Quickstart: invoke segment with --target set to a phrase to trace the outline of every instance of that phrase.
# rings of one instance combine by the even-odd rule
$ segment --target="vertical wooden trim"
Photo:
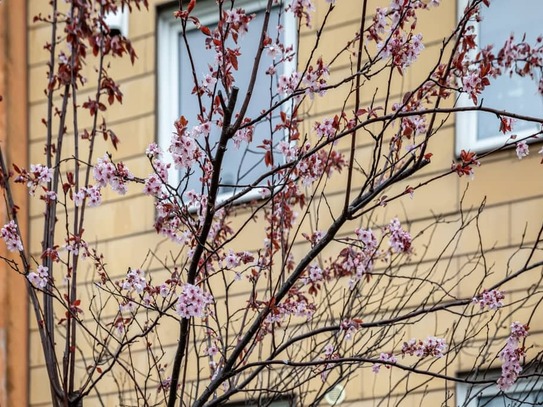
[[[8,167],[15,162],[23,167],[28,167],[28,126],[27,103],[27,19],[26,14],[27,6],[26,1],[4,1],[0,3],[0,90],[3,100],[0,104],[0,142],[5,150]],[[28,406],[28,375],[29,371],[28,348],[28,297],[26,291],[26,279],[1,263],[0,268],[0,314],[0,401],[3,406]],[[24,188],[14,188],[14,199],[20,208],[18,217],[24,243],[28,243],[28,195]],[[1,219],[3,225],[8,217],[2,205]],[[2,254],[6,254],[5,245],[1,244]]]

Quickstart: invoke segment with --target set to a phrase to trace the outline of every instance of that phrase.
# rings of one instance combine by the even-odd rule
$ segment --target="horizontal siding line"
[[[438,258],[426,259],[416,262],[405,264],[402,266],[420,266],[429,265],[435,263]],[[475,255],[480,252],[476,250],[470,252],[462,253],[452,256],[441,256],[446,260],[451,258],[455,259],[464,258]],[[512,294],[521,293],[527,290],[530,287],[520,287],[506,290],[506,294]],[[245,297],[250,291],[229,293],[229,298]],[[81,289],[90,287],[95,285],[96,281],[87,281],[80,284]],[[503,246],[495,246],[493,249],[494,252],[499,251],[504,251],[512,247],[505,245]],[[145,271],[149,274],[165,270],[164,268],[153,268]],[[226,299],[226,295],[222,294],[214,296],[214,298],[217,302]],[[416,310],[418,307],[411,305],[412,306],[407,305],[402,308],[402,310]],[[113,319],[114,315],[103,315],[100,319]],[[110,276],[113,281],[117,278],[121,279],[126,274],[122,274],[117,276]],[[94,321],[94,318],[83,319],[84,324]],[[265,293],[267,289],[265,288],[261,288],[256,290],[259,293]],[[37,332],[39,328],[33,327],[29,330],[32,332]],[[463,285],[456,282],[456,287]],[[377,273],[382,269],[376,269]],[[345,282],[347,282],[347,277],[345,277]],[[526,245],[531,242],[525,242]],[[346,283],[344,287],[348,287]],[[433,304],[433,302],[429,302],[429,304]],[[295,324],[296,327],[299,324]]]
[[[134,43],[146,40],[151,37],[155,37],[155,32],[149,32],[151,33],[144,34],[129,38],[136,51],[136,55],[138,52],[137,45]],[[42,61],[38,61],[31,63],[27,63],[27,67],[29,70],[38,67],[46,67],[48,62],[50,62],[46,59]],[[91,56],[87,59],[91,59],[95,57]],[[27,59],[30,60],[30,58]]]
[[[100,240],[93,241],[93,244],[105,244],[119,240],[129,239],[133,237],[143,236],[147,234],[151,234],[154,236],[158,236],[150,226],[148,230],[130,233]],[[502,207],[515,206],[513,205],[543,199],[543,195],[533,195],[535,196],[521,198],[514,200],[504,202],[488,204],[485,206],[485,210]],[[130,200],[135,197],[146,196],[142,193],[137,195],[128,197],[122,197],[106,201],[102,206],[119,202]],[[428,221],[435,220],[435,216],[430,215],[417,218],[407,219],[409,224]],[[451,217],[459,214],[459,210],[452,210],[454,211],[443,212],[440,216],[445,217]],[[30,220],[38,219],[44,215],[35,215]],[[294,242],[295,245],[300,244],[306,244],[306,241]],[[42,252],[37,252],[33,255],[40,256]],[[339,236],[349,236],[352,234],[341,234]],[[515,247],[515,245],[511,246],[505,246],[508,247]],[[249,212],[249,208],[246,213],[247,215]],[[148,197],[151,201],[152,197]]]
[[[483,337],[481,338],[473,338],[469,341],[474,345],[469,347],[471,348],[478,342],[487,342],[487,338]],[[177,346],[176,342],[172,342],[171,344],[166,344],[162,341],[163,346],[162,347],[166,352],[168,348],[172,348],[172,350]],[[46,364],[41,364],[37,365],[31,365],[29,370],[38,370],[46,368]],[[543,333],[543,329],[538,330],[530,331],[530,337],[541,334]],[[132,350],[132,355],[141,353],[146,352],[146,349],[139,349],[135,350]],[[502,336],[497,336],[496,339],[499,340],[505,340],[509,335],[504,335]],[[172,335],[172,337],[175,341],[176,335]],[[78,358],[76,358],[76,361],[82,361]],[[206,357],[202,353],[201,357]],[[299,324],[295,325],[299,327]],[[410,372],[404,372],[407,374]]]
[[[120,86],[125,85],[128,83],[134,82],[138,80],[145,79],[150,76],[154,76],[155,70],[151,70],[132,76],[126,78],[122,80],[117,81]],[[78,93],[78,98],[83,98],[87,96],[93,95],[96,93],[97,87],[88,87]],[[47,100],[45,97],[43,100],[30,102],[28,104],[29,108],[35,107],[39,105],[47,105]],[[54,97],[54,103],[61,101],[61,97]],[[105,101],[107,102],[106,98],[107,97],[103,96]],[[61,92],[59,90],[57,93]],[[120,103],[116,101],[115,103]]]
[[[107,120],[106,122],[109,127],[117,125],[121,125],[133,121],[155,117],[157,111],[153,110],[148,112],[138,114],[127,118],[112,120]],[[29,143],[31,145],[35,143],[43,143],[48,139],[45,137],[36,138],[32,139]],[[67,132],[65,137],[73,136],[74,132]],[[121,141],[122,144],[122,138]],[[173,122],[172,125],[173,127]]]

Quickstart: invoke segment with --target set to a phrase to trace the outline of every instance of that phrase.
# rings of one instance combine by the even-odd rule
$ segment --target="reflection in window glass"
[[[244,142],[239,149],[234,147],[234,143],[230,141],[223,161],[221,184],[220,194],[229,195],[235,192],[236,185],[243,186],[254,182],[266,169],[263,158],[264,150],[258,147],[264,139],[269,139],[276,122],[263,121],[255,127],[253,138],[250,148]],[[239,47],[242,53],[238,60],[239,70],[233,74],[236,80],[235,86],[239,88],[239,94],[236,110],[241,106],[247,90],[255,56],[260,41],[260,32],[264,19],[264,12],[260,10],[249,24],[249,33],[239,38],[237,45],[231,41],[228,46],[233,49]],[[194,85],[194,79],[184,38],[180,32],[178,39],[178,45],[180,50],[179,67],[179,117],[181,113],[189,122],[189,128],[199,124],[197,117],[199,113],[199,108],[196,96],[192,92]],[[270,107],[270,88],[271,84],[270,76],[265,74],[266,69],[272,64],[273,60],[265,51],[262,56],[254,92],[246,116],[252,119],[257,117],[263,109]],[[214,52],[205,48],[205,37],[197,28],[186,32],[195,67],[196,78],[200,82],[210,71],[209,66],[214,64]],[[202,170],[195,167],[191,168],[192,173],[186,186],[186,191],[194,190],[200,193],[202,187],[200,179],[202,175]],[[268,35],[272,38],[276,39],[279,7],[275,7],[272,11],[268,27]],[[220,135],[220,128],[213,126],[208,142],[213,153]],[[274,145],[283,137],[283,133],[276,131],[273,141]],[[203,97],[204,106],[209,109],[209,97]],[[212,24],[209,28],[212,30],[217,26]]]
[[[493,0],[490,7],[481,7],[481,14],[483,19],[479,25],[479,36],[480,46],[483,47],[488,44],[494,44],[494,50],[501,48],[509,37],[511,33],[515,33],[515,41],[522,41],[522,35],[526,32],[526,41],[530,44],[535,44],[537,38],[541,33],[541,18],[543,14],[543,1],[523,0],[512,1],[508,0]],[[537,83],[540,78],[521,77],[516,74],[511,77],[505,75],[495,79],[491,79],[491,86],[484,90],[479,98],[485,106],[520,113],[524,115],[539,117],[543,116],[543,97],[537,94]],[[478,117],[477,129],[478,139],[488,139],[497,135],[496,117],[493,115],[480,113]],[[515,123],[514,130],[516,134],[524,130],[529,131],[533,129],[533,123],[519,121]]]

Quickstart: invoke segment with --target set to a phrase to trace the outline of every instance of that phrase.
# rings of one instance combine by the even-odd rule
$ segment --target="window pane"
[[[541,33],[541,16],[543,16],[543,2],[530,0],[493,0],[489,8],[483,6],[481,13],[483,19],[479,26],[480,45],[495,44],[494,50],[501,48],[511,33],[515,33],[515,41],[522,41],[522,35],[526,32],[526,39],[529,44],[535,44],[536,39]],[[491,79],[491,86],[484,90],[479,99],[485,106],[538,117],[543,116],[543,97],[537,94],[537,82],[539,78],[521,77],[515,75],[511,78],[506,75],[496,79]],[[478,117],[478,139],[492,138],[498,134],[498,124],[494,115],[480,113]],[[534,128],[532,123],[518,121],[514,124],[514,132],[517,133],[523,130],[529,130]]]
[[[543,394],[542,390],[532,389],[528,391],[507,393],[507,396],[500,394],[492,396],[485,396],[478,398],[477,407],[523,407],[539,405],[543,402]]]
[[[251,147],[247,149],[247,143],[243,143],[238,150],[230,140],[223,163],[221,184],[245,185],[254,181],[266,169],[263,161],[264,150],[256,147],[262,144],[262,140],[270,138],[271,130],[276,125],[273,120],[272,125],[268,122],[263,122],[257,125],[254,132]],[[255,54],[259,44],[260,32],[264,19],[264,12],[257,12],[255,17],[249,24],[250,31],[244,36],[239,38],[237,45],[231,42],[227,45],[233,49],[239,47],[243,53],[238,60],[238,71],[234,72],[235,84],[239,89],[239,95],[236,107],[236,112],[240,108],[247,91]],[[199,108],[196,96],[192,92],[194,85],[194,80],[184,39],[180,33],[179,38],[180,55],[179,68],[179,99],[180,115],[183,114],[189,122],[189,128],[200,123],[196,119],[199,112]],[[272,64],[272,60],[264,51],[261,61],[254,92],[246,116],[251,119],[257,117],[262,110],[270,106],[270,76],[265,74],[266,69]],[[195,67],[196,78],[200,83],[205,74],[209,73],[209,66],[214,64],[214,52],[205,48],[205,36],[198,30],[193,30],[186,33]],[[202,173],[200,168],[192,168],[193,174],[189,179],[187,190],[193,189],[200,193],[201,187],[200,177]],[[272,39],[276,39],[279,7],[275,7],[272,11],[268,27],[268,34]],[[210,145],[212,149],[219,139],[220,129],[214,127],[210,136]],[[229,194],[234,192],[235,187],[222,187],[220,193]],[[203,97],[204,108],[209,111],[210,98]],[[274,137],[274,145],[283,137],[283,133],[277,132]],[[209,28],[214,29],[215,25]]]

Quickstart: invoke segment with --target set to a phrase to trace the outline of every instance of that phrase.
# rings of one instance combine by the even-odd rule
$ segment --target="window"
[[[158,134],[158,143],[165,151],[169,146],[174,128],[173,123],[182,115],[189,121],[189,128],[199,124],[197,120],[199,108],[196,96],[191,92],[194,87],[193,74],[181,29],[181,22],[173,17],[174,7],[159,13],[157,40]],[[257,147],[265,137],[269,139],[274,124],[273,119],[256,125],[250,148],[237,149],[229,143],[223,162],[221,184],[219,199],[237,192],[236,188],[251,184],[265,169],[264,158],[264,150]],[[240,47],[242,54],[238,61],[239,70],[235,73],[236,85],[240,90],[236,110],[240,107],[247,89],[254,59],[254,55],[259,44],[260,36],[255,34],[262,26],[267,0],[237,0],[234,8],[243,8],[247,14],[255,15],[249,26],[249,33],[240,38],[237,45],[229,44],[231,48]],[[209,65],[214,63],[214,53],[205,48],[205,37],[192,23],[188,23],[186,35],[195,65],[196,78],[201,81],[209,70]],[[245,117],[256,118],[263,109],[270,106],[270,76],[264,73],[274,60],[264,51],[260,65],[262,71],[258,73],[255,90]],[[283,43],[295,45],[295,23],[290,13],[286,15],[281,6],[277,5],[272,10],[268,26],[268,36],[273,39],[279,37]],[[192,13],[199,19],[202,25],[208,26],[212,30],[216,27],[218,9],[215,0],[198,2]],[[200,193],[202,169],[198,168],[191,168],[191,176],[180,187],[186,191],[194,190]],[[220,129],[213,127],[209,137],[211,147],[219,139]],[[295,61],[281,65],[282,71],[275,74],[279,75],[295,69]],[[181,171],[170,178],[170,184],[175,185],[188,173]],[[274,143],[285,135],[276,133]],[[203,101],[210,106],[210,97],[204,97]],[[280,32],[277,27],[280,18],[283,28]],[[245,199],[255,199],[256,192]]]
[[[537,37],[541,34],[540,18],[543,14],[543,2],[530,0],[493,0],[490,7],[481,6],[482,21],[475,27],[479,45],[495,44],[495,48],[501,48],[511,33],[515,33],[515,40],[520,41],[525,32],[527,42],[535,45]],[[504,75],[496,79],[491,80],[492,85],[481,93],[479,100],[484,106],[539,117],[543,116],[543,97],[537,93],[537,81],[541,78],[535,78]],[[475,112],[457,114],[457,135],[456,150],[458,155],[462,149],[481,151],[488,150],[504,144],[510,136],[499,133],[499,125],[495,115],[487,113]],[[536,132],[539,128],[533,123],[518,121],[514,125],[513,133],[519,138],[527,136]],[[467,106],[473,106],[473,102],[464,93],[460,99],[460,104]],[[458,13],[462,13],[469,0],[458,0]]]
[[[267,407],[293,407],[293,398],[282,398],[278,400],[267,400],[267,399],[251,401],[243,402],[234,402],[226,404],[226,407],[254,407],[258,406]]]
[[[512,389],[505,392],[500,392],[495,384],[485,385],[484,386],[478,385],[473,386],[462,384],[457,385],[457,400],[456,405],[460,407],[524,407],[538,405],[543,405],[543,387],[541,381],[529,380],[519,380]]]

